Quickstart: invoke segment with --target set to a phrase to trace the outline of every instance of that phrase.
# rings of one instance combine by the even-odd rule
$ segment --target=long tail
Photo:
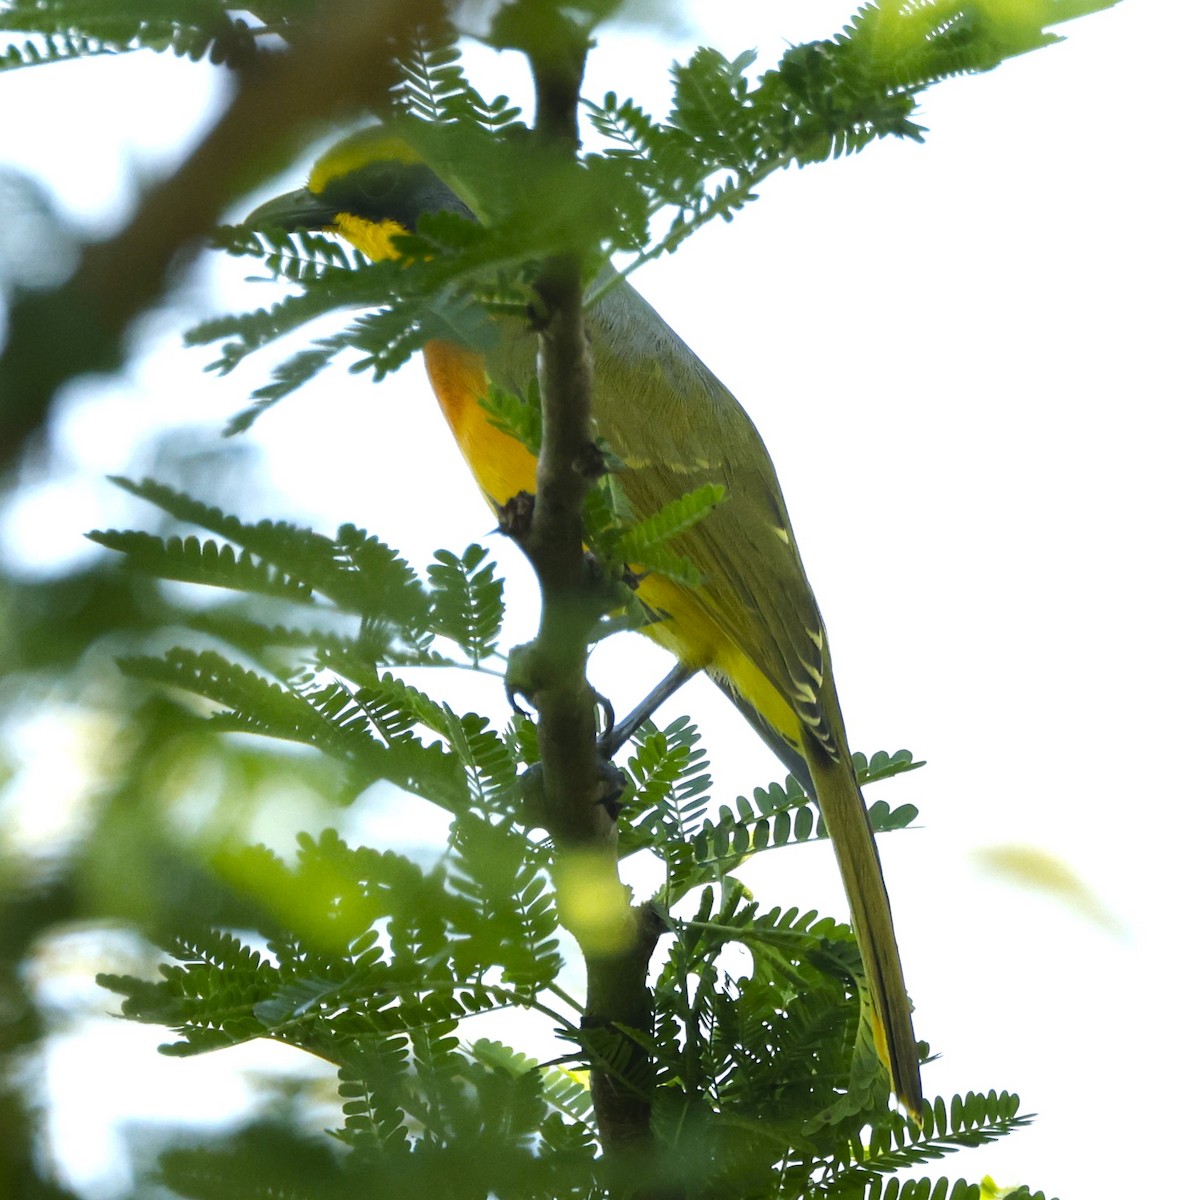
[[[761,715],[726,684],[718,683],[784,764],[816,796],[835,851],[866,976],[876,1048],[882,1061],[887,1064],[895,1093],[911,1114],[920,1115],[922,1103],[919,1057],[888,896],[877,849],[864,801],[847,754],[836,760],[816,746],[810,763],[762,719]]]

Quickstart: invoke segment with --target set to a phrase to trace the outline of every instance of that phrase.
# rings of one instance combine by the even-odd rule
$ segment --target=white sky
[[[1189,996],[1197,787],[1191,771],[1200,647],[1195,621],[1197,220],[1189,126],[1200,17],[1188,2],[1129,0],[1115,10],[1062,27],[1067,43],[931,91],[921,113],[929,144],[882,144],[855,159],[776,177],[734,225],[713,228],[639,277],[638,286],[743,401],[772,448],[830,635],[851,742],[864,751],[908,746],[930,766],[871,794],[921,807],[921,829],[884,838],[882,848],[920,1034],[943,1056],[925,1072],[928,1094],[998,1087],[1018,1091],[1040,1118],[1033,1128],[933,1169],[1081,1197],[1176,1194],[1177,1167],[1145,1140],[1156,1115],[1185,1112],[1197,1064],[1179,999]],[[431,548],[485,538],[491,527],[416,368],[380,389],[335,371],[315,393],[285,403],[252,433],[265,458],[263,514],[365,523],[421,562]],[[135,174],[165,169],[179,155],[181,135],[214,110],[214,78],[192,64],[141,56],[0,75],[0,109],[24,114],[0,134],[0,160],[35,172],[73,215],[101,225],[128,211]],[[15,512],[4,533],[16,551],[49,534],[62,555],[78,553],[82,529],[141,518],[100,483],[161,420],[199,423],[212,438],[268,371],[254,360],[225,382],[200,373],[205,355],[177,351],[179,332],[200,315],[269,298],[238,286],[239,267],[206,262],[184,302],[147,322],[145,358],[118,381],[82,385],[59,445],[70,471]],[[668,46],[640,34],[607,39],[591,61],[589,92],[631,92],[662,110],[668,61],[704,40],[731,54],[758,45],[765,67],[784,46],[837,29],[853,8],[835,0],[694,6],[699,31]],[[695,682],[672,707],[702,721],[724,799],[780,772],[714,689]],[[846,911],[827,848],[767,857],[748,878],[763,901]],[[984,868],[979,852],[1017,845],[1054,857],[1082,879],[1108,923],[1053,895],[1021,888]],[[598,661],[593,681],[623,708],[666,666],[640,639]],[[143,1087],[196,1093],[192,1064],[157,1063],[146,1078],[129,1050],[122,1066]],[[318,461],[323,476],[345,467],[337,510],[317,512],[306,472]],[[521,71],[486,56],[483,85],[519,94]],[[99,1088],[79,1122],[110,1120],[120,1099]],[[385,466],[396,471],[384,496],[362,483]],[[421,454],[398,431],[415,421]],[[1098,1128],[1131,1132],[1100,1143]]]

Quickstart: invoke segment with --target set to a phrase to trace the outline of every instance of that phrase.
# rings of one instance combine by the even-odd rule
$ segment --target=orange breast
[[[424,354],[427,371],[436,396],[460,449],[485,495],[495,508],[522,491],[534,493],[536,481],[536,460],[521,443],[491,423],[478,401],[489,392],[484,360],[477,354],[445,341],[431,341],[425,347]]]

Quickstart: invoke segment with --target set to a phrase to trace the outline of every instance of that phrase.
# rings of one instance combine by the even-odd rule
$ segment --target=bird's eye
[[[387,198],[396,191],[397,179],[393,171],[380,169],[370,169],[364,171],[360,183],[363,195],[370,200],[381,200]]]

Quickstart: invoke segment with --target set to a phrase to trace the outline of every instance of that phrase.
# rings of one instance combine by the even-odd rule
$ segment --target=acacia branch
[[[659,1160],[651,1129],[652,1065],[641,1042],[624,1036],[623,1027],[648,1036],[652,1029],[651,997],[647,984],[650,957],[663,926],[649,907],[633,907],[618,874],[615,819],[603,802],[610,784],[597,764],[595,697],[584,672],[595,620],[609,607],[607,585],[584,553],[583,499],[603,468],[592,430],[592,363],[584,326],[582,253],[566,253],[545,261],[536,286],[545,310],[539,330],[539,376],[543,418],[535,503],[527,528],[517,537],[537,573],[543,599],[539,633],[529,650],[526,668],[534,685],[530,697],[537,709],[546,823],[556,845],[556,878],[563,924],[581,945],[587,972],[585,1047],[591,1061],[592,1096],[605,1157],[616,1193],[640,1200],[665,1200],[676,1193],[653,1182]],[[549,31],[541,25],[535,38],[528,27],[510,29],[532,64],[537,100],[535,135],[547,151],[573,166],[579,148],[578,107],[587,42],[587,34],[559,13]]]

